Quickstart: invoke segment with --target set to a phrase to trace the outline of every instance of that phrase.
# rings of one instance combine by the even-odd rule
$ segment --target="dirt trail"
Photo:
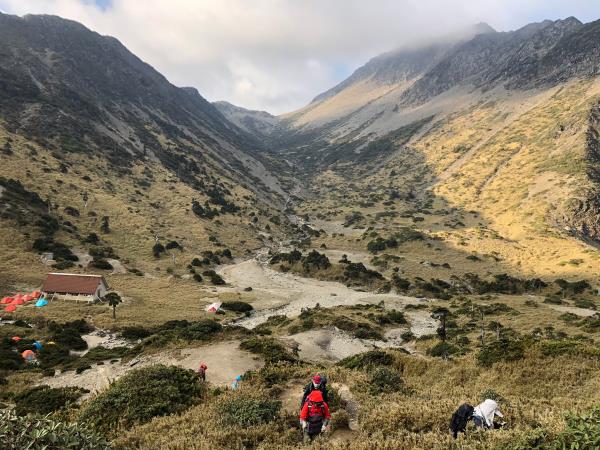
[[[80,374],[71,371],[59,374],[53,377],[45,377],[38,383],[56,387],[79,386],[94,392],[100,391],[108,386],[112,380],[117,379],[131,369],[157,364],[174,365],[185,368],[196,370],[202,360],[208,365],[207,376],[207,381],[213,384],[223,386],[229,385],[237,375],[262,367],[264,363],[261,359],[245,351],[239,349],[239,341],[225,341],[198,347],[166,351],[151,355],[143,356],[128,362],[106,362],[101,365],[96,365]]]
[[[557,311],[565,313],[571,313],[581,317],[589,317],[593,316],[599,312],[592,310],[583,308],[568,306],[555,305],[547,304],[548,307]]]

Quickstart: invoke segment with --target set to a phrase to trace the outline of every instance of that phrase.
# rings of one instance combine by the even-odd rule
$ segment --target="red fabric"
[[[7,306],[6,306],[4,310],[6,312],[14,312],[16,310],[16,306],[12,304]]]
[[[33,300],[33,297],[30,295],[26,295],[22,297],[22,301],[25,302],[27,302]]]
[[[1,301],[0,299],[0,304],[10,304],[14,299],[15,298],[9,297],[4,297]]]
[[[315,375],[312,379],[313,383],[316,385],[320,385],[322,379],[319,375]]]
[[[32,298],[37,299],[41,296],[41,292],[36,290],[37,291],[34,291],[30,294]]]
[[[328,420],[332,418],[327,403],[323,402],[322,392],[317,390],[316,391],[312,391],[307,400],[304,404],[300,413],[300,419],[306,421],[312,416],[319,414],[323,415],[324,418]],[[312,408],[308,408],[310,403],[322,403],[323,407],[322,409],[315,406],[314,404]]]
[[[14,299],[11,303],[11,305],[22,305],[24,303],[24,299],[22,298],[16,298],[18,299]]]

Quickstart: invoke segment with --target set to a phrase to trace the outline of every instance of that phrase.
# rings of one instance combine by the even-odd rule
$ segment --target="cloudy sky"
[[[442,35],[478,22],[486,22],[498,30],[510,30],[534,21],[574,16],[585,22],[600,18],[599,0],[8,0],[0,0],[0,11],[13,14],[44,13],[57,15],[75,20],[102,34],[115,36],[133,52],[160,71],[173,83],[180,86],[194,86],[209,100],[226,100],[244,107],[278,113],[294,110],[308,103],[314,96],[338,83],[371,57],[388,50],[436,35]]]

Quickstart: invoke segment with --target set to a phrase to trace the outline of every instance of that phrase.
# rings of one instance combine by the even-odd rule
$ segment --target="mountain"
[[[276,132],[280,125],[280,120],[276,117],[265,111],[261,111],[249,110],[224,101],[217,101],[212,104],[231,122],[241,129],[257,137],[266,137],[271,135]]]
[[[229,122],[193,88],[177,88],[151,67],[132,54],[117,39],[98,35],[78,23],[51,16],[26,16],[22,18],[2,14],[0,18],[0,36],[2,40],[0,70],[0,102],[7,131],[25,135],[48,148],[61,152],[81,153],[86,149],[100,152],[117,167],[127,166],[141,158],[157,159],[166,167],[177,172],[191,184],[201,182],[186,167],[191,158],[203,159],[245,182],[248,187],[267,189],[262,181],[270,164],[261,150],[246,134]],[[276,182],[270,185],[280,192]]]
[[[175,87],[161,74],[127,50],[117,39],[97,34],[78,23],[53,16],[15,16],[0,14],[0,189],[0,224],[3,229],[0,250],[7,255],[20,248],[11,264],[3,265],[0,285],[31,279],[37,283],[48,269],[35,254],[47,250],[56,255],[58,269],[80,264],[80,270],[108,270],[105,257],[113,261],[113,269],[126,277],[167,270],[169,275],[196,285],[187,267],[195,256],[231,248],[235,257],[262,246],[265,237],[283,232],[288,223],[278,212],[285,200],[286,167],[255,138],[226,119],[220,111],[202,97],[196,89]],[[168,256],[172,249],[179,249],[182,254]],[[109,249],[98,253],[97,247]]]
[[[298,174],[313,188],[315,200],[308,200],[301,212],[314,213],[340,223],[360,212],[369,225],[393,229],[402,222],[401,218],[421,211],[431,217],[421,226],[461,243],[465,251],[494,253],[516,271],[549,274],[582,272],[586,260],[591,268],[598,262],[590,260],[588,243],[600,244],[600,191],[598,146],[598,107],[600,100],[600,21],[584,24],[574,18],[534,23],[512,32],[499,32],[489,29],[455,41],[432,42],[410,49],[402,49],[375,57],[337,86],[321,94],[304,108],[281,116],[283,132],[278,135],[281,153],[298,169]],[[466,223],[466,210],[478,214],[479,226],[489,231],[474,239],[471,226],[455,228],[455,223]]]

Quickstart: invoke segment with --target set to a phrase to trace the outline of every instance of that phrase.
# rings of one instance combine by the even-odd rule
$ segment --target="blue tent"
[[[41,298],[36,302],[35,306],[38,307],[42,307],[47,305],[48,303],[47,299]]]
[[[33,345],[35,348],[35,349],[39,351],[42,347],[42,346],[41,342],[37,341],[35,341]]]

